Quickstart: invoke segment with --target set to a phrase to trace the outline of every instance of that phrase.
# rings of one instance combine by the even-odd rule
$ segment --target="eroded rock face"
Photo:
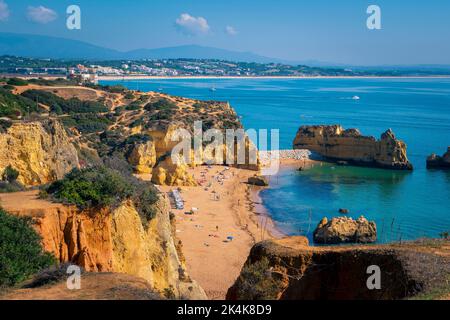
[[[0,173],[7,167],[10,166],[19,172],[18,181],[27,186],[32,186],[44,184],[63,178],[65,174],[69,172],[73,169],[79,167],[79,163],[77,151],[67,135],[65,130],[59,122],[54,120],[49,120],[45,122],[14,123],[5,133],[0,134]]]
[[[269,182],[267,178],[263,176],[260,176],[256,175],[252,177],[249,177],[248,180],[248,184],[258,186],[268,186],[269,184]]]
[[[13,214],[32,216],[37,232],[41,235],[44,250],[51,253],[61,262],[70,262],[82,266],[87,272],[111,272],[124,273],[143,278],[156,290],[163,292],[171,292],[174,298],[199,299],[206,299],[206,295],[202,288],[194,281],[188,277],[184,263],[180,258],[175,243],[175,235],[169,213],[167,199],[162,194],[155,206],[157,216],[147,223],[143,223],[136,209],[131,201],[126,201],[114,210],[109,209],[80,211],[76,208],[59,205],[40,210],[27,210]]]
[[[390,169],[412,170],[412,165],[408,160],[406,152],[406,144],[395,137],[394,133],[390,129],[381,135],[381,139],[377,141],[374,137],[362,136],[357,129],[345,129],[338,125],[329,126],[321,125],[318,126],[303,126],[299,128],[293,144],[295,149],[308,149],[334,161],[346,161],[352,164]]]
[[[329,222],[327,218],[323,218],[314,232],[314,242],[322,244],[358,243],[371,243],[376,241],[377,237],[377,231],[375,222],[370,222],[362,216],[356,220],[346,217],[341,217],[333,218]]]
[[[188,166],[181,157],[178,157],[178,160],[174,162],[171,156],[167,156],[165,160],[161,161],[153,171],[152,176],[152,182],[157,185],[180,186],[198,186],[192,174],[188,173]]]
[[[169,215],[169,209],[166,198],[161,197],[156,204],[157,216],[145,226],[142,225],[141,220],[137,212],[131,204],[123,206],[114,211],[112,217],[113,266],[114,272],[120,272],[139,276],[150,282],[155,289],[162,290],[171,290],[175,297],[187,299],[205,299],[206,295],[202,288],[194,281],[188,277],[184,263],[180,258],[174,241],[175,235]]]
[[[402,299],[415,296],[426,295],[432,292],[448,292],[449,287],[447,279],[450,274],[450,265],[448,241],[436,241],[432,251],[428,244],[412,243],[405,243],[401,245],[318,247],[310,247],[302,237],[291,237],[283,239],[263,241],[254,245],[239,277],[233,286],[228,290],[227,299],[235,300],[246,299],[250,300],[272,298],[283,300],[380,300]],[[376,290],[368,290],[368,266],[380,266],[381,288]],[[273,279],[276,286],[270,286],[271,292],[261,291],[257,288],[267,288],[267,280]]]
[[[129,163],[135,168],[136,173],[140,174],[144,174],[151,173],[153,168],[155,165],[157,160],[156,155],[156,150],[153,141],[148,141],[134,146],[128,158]]]
[[[450,147],[448,147],[446,152],[442,157],[435,154],[430,155],[427,159],[427,168],[431,169],[432,168],[438,168],[449,169],[450,167]]]

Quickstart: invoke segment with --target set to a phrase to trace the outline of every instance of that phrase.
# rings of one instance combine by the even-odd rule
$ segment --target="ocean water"
[[[438,237],[441,232],[450,231],[450,171],[426,170],[426,157],[432,153],[444,154],[450,144],[450,79],[178,79],[168,80],[104,81],[104,84],[121,84],[133,89],[145,91],[162,91],[170,94],[198,99],[229,101],[240,116],[246,129],[280,129],[280,149],[290,149],[298,127],[302,125],[323,124],[340,124],[347,128],[358,128],[364,134],[379,137],[387,128],[392,128],[398,138],[406,142],[409,160],[414,164],[414,172],[405,172],[355,167],[341,167],[330,164],[318,165],[309,170],[299,172],[292,168],[286,168],[271,178],[271,187],[261,192],[262,201],[278,227],[285,233],[291,235],[306,235],[311,239],[314,228],[323,217],[339,216],[339,208],[350,209],[350,217],[357,218],[361,215],[377,222],[379,242],[388,242],[426,237]],[[356,94],[361,100],[352,100]]]

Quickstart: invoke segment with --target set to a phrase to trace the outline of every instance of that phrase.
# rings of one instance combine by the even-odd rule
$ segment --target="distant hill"
[[[36,35],[17,34],[7,33],[0,33],[0,55],[11,55],[34,58],[72,59],[121,59],[120,52],[83,42],[74,40],[52,37]]]
[[[303,65],[322,68],[326,67],[349,68],[355,70],[369,71],[378,70],[404,72],[410,70],[419,70],[429,72],[433,72],[446,71],[450,70],[450,65],[413,65],[409,66],[405,65],[379,66],[354,66],[340,63],[326,62],[315,60],[292,61],[262,56],[251,52],[242,52],[210,47],[195,45],[189,45],[150,49],[141,49],[124,52],[95,45],[81,41],[55,37],[38,35],[3,33],[0,32],[0,55],[8,55],[32,58],[46,58],[72,60],[86,59],[87,60],[118,60],[127,59],[131,60],[150,59],[175,59],[179,58],[194,59],[215,59],[239,62],[274,63],[279,63],[291,65]]]
[[[249,52],[238,52],[229,50],[210,47],[194,45],[187,45],[183,46],[170,47],[155,49],[142,49],[131,51],[126,53],[127,57],[131,59],[145,59],[143,58],[162,59],[166,58],[169,59],[183,58],[196,59],[213,59],[233,61],[266,63],[275,62],[279,62],[281,59],[270,58],[262,56]]]
[[[128,59],[165,59],[183,58],[198,59],[217,59],[233,61],[252,62],[266,63],[273,62],[281,62],[281,60],[272,58],[265,57],[249,52],[240,52],[210,47],[191,45],[172,47],[153,49],[140,49],[127,52],[123,52],[94,45],[84,42],[75,40],[45,36],[36,35],[5,33],[0,33],[0,55],[10,55],[34,58],[75,59],[105,60]]]

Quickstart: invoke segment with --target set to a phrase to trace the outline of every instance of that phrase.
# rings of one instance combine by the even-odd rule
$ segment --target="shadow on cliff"
[[[413,298],[437,298],[450,292],[450,280],[449,241],[433,241],[429,243],[379,246],[349,246],[336,248],[328,247],[317,248],[309,247],[304,237],[293,237],[279,240],[261,242],[254,246],[240,276],[228,292],[227,299],[255,299],[310,300],[390,300]],[[371,274],[367,272],[369,266],[379,266],[381,289],[369,290],[367,283]],[[264,293],[257,288],[272,288]],[[259,277],[254,270],[259,270]],[[266,282],[272,282],[268,287]]]

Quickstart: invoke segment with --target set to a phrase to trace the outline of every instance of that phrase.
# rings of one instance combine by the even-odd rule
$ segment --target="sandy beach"
[[[196,187],[180,187],[181,195],[185,203],[184,210],[172,210],[176,216],[176,234],[183,244],[183,250],[189,275],[202,286],[210,299],[224,299],[227,289],[233,284],[248,256],[249,251],[253,244],[259,241],[280,235],[275,229],[271,221],[266,215],[257,194],[261,188],[250,186],[246,184],[248,177],[253,176],[256,172],[247,170],[217,166],[208,167],[203,166],[190,169],[197,181],[201,181],[203,185]],[[193,208],[199,209],[194,215],[185,214]],[[161,191],[168,192],[175,187],[160,187]]]
[[[179,187],[184,203],[184,210],[171,210],[176,216],[176,234],[183,244],[183,250],[189,275],[202,286],[210,299],[224,299],[227,290],[234,282],[238,276],[248,256],[250,249],[255,243],[266,239],[283,237],[282,231],[277,230],[273,222],[268,215],[258,194],[264,188],[247,185],[247,180],[257,172],[222,166],[200,166],[190,170],[196,180],[202,184],[197,187]],[[305,164],[305,159],[280,159],[280,166],[300,166]],[[177,187],[159,187],[162,192],[169,192]],[[194,208],[194,215],[186,214]]]

